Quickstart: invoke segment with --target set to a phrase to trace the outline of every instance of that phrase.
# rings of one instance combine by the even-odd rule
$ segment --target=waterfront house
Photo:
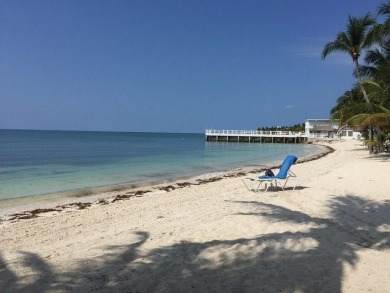
[[[318,138],[332,138],[353,139],[361,139],[361,133],[348,126],[344,126],[339,129],[339,120],[321,119],[307,119],[305,122],[305,136],[310,140]]]

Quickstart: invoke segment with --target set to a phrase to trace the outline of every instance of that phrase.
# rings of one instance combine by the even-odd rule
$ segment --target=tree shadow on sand
[[[112,292],[278,292],[341,292],[341,284],[343,276],[343,266],[347,264],[354,266],[360,261],[357,252],[361,249],[385,250],[390,248],[390,231],[382,228],[390,226],[390,202],[379,203],[363,200],[355,196],[337,196],[330,202],[331,216],[327,218],[322,218],[274,205],[249,201],[236,201],[232,203],[249,207],[252,212],[236,215],[243,216],[265,218],[269,221],[299,224],[300,230],[295,233],[293,228],[286,232],[266,234],[252,238],[243,238],[228,240],[217,240],[206,242],[182,242],[149,250],[141,249],[149,237],[147,232],[137,231],[139,240],[126,246],[110,246],[103,249],[107,252],[96,258],[86,260],[71,271],[63,272],[57,271],[36,254],[22,252],[23,265],[30,267],[31,274],[25,278],[13,274],[12,267],[16,264],[9,264],[0,257],[0,291],[5,292],[77,292],[95,291]]]

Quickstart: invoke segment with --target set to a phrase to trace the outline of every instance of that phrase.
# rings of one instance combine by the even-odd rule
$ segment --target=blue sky
[[[338,97],[351,88],[355,81],[352,75],[353,65],[348,56],[340,54],[331,55],[324,60],[319,57],[323,47],[327,42],[335,39],[337,33],[345,29],[348,15],[361,16],[369,11],[374,12],[382,1],[354,0],[328,0],[324,1],[302,0],[260,0],[254,1],[206,0],[161,0],[157,1],[139,0],[45,0],[0,0],[0,129],[49,129],[72,130],[189,132],[203,132],[206,127],[217,129],[253,129],[264,126],[291,125],[304,122],[307,118],[327,118]]]

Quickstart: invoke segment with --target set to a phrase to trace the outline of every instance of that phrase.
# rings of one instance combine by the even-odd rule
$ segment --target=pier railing
[[[275,137],[279,136],[282,137],[296,137],[305,136],[305,132],[287,131],[275,131],[253,130],[224,130],[206,129],[205,133],[206,135],[219,136],[236,136],[234,135],[243,136],[264,136]]]

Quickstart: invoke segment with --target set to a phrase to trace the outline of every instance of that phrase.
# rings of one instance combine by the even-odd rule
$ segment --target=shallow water
[[[304,144],[275,144],[206,142],[203,134],[147,133],[52,131],[0,130],[0,200],[27,197],[46,194],[55,194],[77,190],[82,193],[84,190],[102,187],[109,188],[116,186],[139,185],[167,180],[179,179],[202,174],[229,170],[234,168],[250,166],[264,166],[271,163],[282,161],[287,154],[294,154],[299,157],[304,157],[321,151],[321,147]]]

